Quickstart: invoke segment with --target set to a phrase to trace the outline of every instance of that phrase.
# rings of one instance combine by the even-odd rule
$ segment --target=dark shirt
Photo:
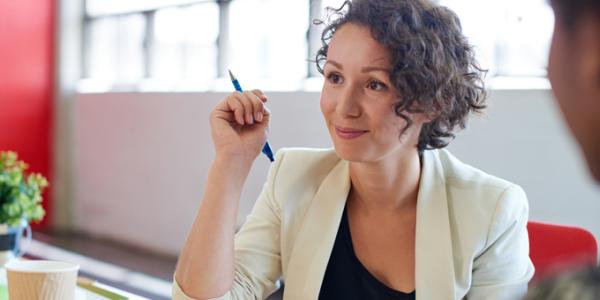
[[[344,210],[341,221],[333,248],[327,267],[319,296],[320,300],[336,299],[353,300],[375,299],[404,300],[415,300],[415,291],[407,294],[390,288],[381,282],[376,278],[364,267],[355,254],[352,243],[346,208]]]

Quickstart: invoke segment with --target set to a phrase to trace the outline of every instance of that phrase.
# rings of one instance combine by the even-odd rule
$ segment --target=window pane
[[[142,14],[136,14],[119,17],[119,32],[118,36],[119,52],[117,58],[119,72],[117,75],[117,80],[124,83],[137,82],[144,77],[144,46],[143,46],[145,35],[145,19]]]
[[[459,15],[462,23],[464,32],[476,48],[481,63],[484,68],[490,69],[490,75],[509,76],[544,76],[552,30],[553,15],[546,0],[507,0],[503,1],[487,0],[441,0],[440,3],[449,7]]]
[[[88,77],[105,81],[111,81],[116,78],[117,68],[117,62],[116,64],[118,49],[117,40],[116,36],[118,31],[118,23],[116,17],[96,19],[88,24],[88,30],[89,36],[88,38],[89,44],[85,46],[88,51],[86,59]]]
[[[218,36],[219,8],[216,3],[203,3],[183,8],[171,8],[158,10],[155,16],[155,29],[154,33],[155,49],[153,62],[152,77],[171,81],[186,78],[205,82],[216,77],[217,63],[217,52],[216,43]]]
[[[86,14],[89,16],[101,16],[112,15],[158,9],[164,7],[169,7],[196,3],[194,2],[204,1],[206,0],[140,0],[134,1],[112,0],[86,0]]]
[[[278,79],[282,82],[298,81],[306,77],[308,66],[307,33],[309,21],[309,8],[308,1],[254,0],[238,0],[232,2],[230,8],[230,62],[228,67],[238,76],[244,78],[253,77]]]
[[[89,25],[89,39],[87,63],[89,69],[88,73],[90,78],[99,79],[106,81],[112,81],[120,83],[131,83],[139,81],[143,76],[144,64],[143,59],[144,55],[143,46],[145,22],[144,17],[140,14],[101,18],[91,21]]]

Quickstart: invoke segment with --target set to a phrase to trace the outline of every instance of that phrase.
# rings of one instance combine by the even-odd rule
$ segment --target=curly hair
[[[468,115],[471,111],[478,112],[485,108],[486,93],[483,80],[486,71],[480,68],[475,59],[473,49],[463,34],[459,19],[452,11],[445,7],[434,4],[427,0],[355,0],[346,2],[339,8],[328,8],[328,16],[325,21],[315,20],[314,25],[326,24],[321,37],[322,45],[316,56],[316,67],[322,75],[330,42],[336,30],[345,24],[352,23],[369,28],[374,39],[390,50],[392,63],[390,75],[390,80],[400,94],[393,108],[396,114],[407,122],[402,134],[412,125],[412,121],[406,113],[425,113],[432,121],[423,125],[417,146],[419,152],[446,147],[455,136],[453,132],[456,127],[465,128]]]

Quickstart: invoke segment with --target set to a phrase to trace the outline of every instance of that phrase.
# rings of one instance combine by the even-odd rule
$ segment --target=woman
[[[480,70],[475,63],[472,51],[461,32],[459,21],[451,11],[425,0],[355,0],[333,13],[337,18],[330,23],[323,34],[323,47],[317,55],[318,67],[326,77],[321,96],[321,107],[335,150],[286,149],[278,152],[264,188],[248,219],[234,239],[234,229],[240,193],[249,170],[266,139],[269,119],[265,95],[259,91],[232,94],[217,105],[211,116],[212,135],[217,154],[210,171],[202,204],[179,260],[175,274],[174,299],[263,299],[276,289],[280,277],[285,281],[284,299],[513,299],[524,294],[534,270],[528,256],[527,220],[528,208],[525,194],[520,187],[465,165],[444,150],[455,127],[464,127],[469,112],[482,110],[484,97]]]

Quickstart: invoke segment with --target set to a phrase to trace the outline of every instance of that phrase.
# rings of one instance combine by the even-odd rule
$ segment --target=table
[[[34,239],[27,247],[27,252],[26,259],[45,259],[71,262],[80,265],[79,276],[91,279],[96,281],[95,285],[99,287],[116,293],[125,297],[108,298],[86,292],[86,290],[78,287],[77,292],[77,300],[84,300],[91,299],[95,300],[118,299],[128,299],[137,300],[141,299],[166,300],[171,298],[171,283],[166,281],[162,280],[112,264],[78,254]],[[0,268],[0,300],[7,299],[2,297],[3,288],[6,289],[6,274],[4,270]]]
[[[124,299],[137,300],[148,299],[104,284],[100,283],[95,283],[94,285],[103,290],[108,291],[114,293],[116,297],[107,296],[103,296],[83,288],[77,285],[75,296],[75,300],[120,300]],[[0,268],[0,300],[8,300],[7,277],[5,268]]]

